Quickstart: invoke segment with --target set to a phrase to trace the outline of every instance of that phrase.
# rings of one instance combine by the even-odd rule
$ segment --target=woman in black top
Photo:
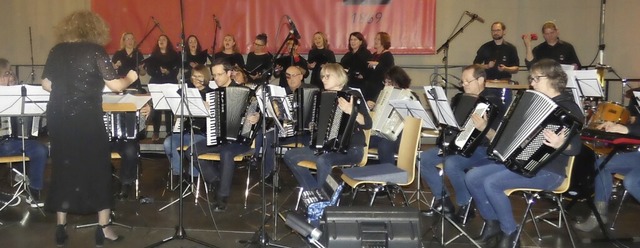
[[[235,38],[232,34],[226,34],[223,39],[223,43],[220,49],[220,51],[214,54],[214,60],[220,59],[224,59],[232,65],[237,65],[243,68],[245,67],[244,59],[241,54],[237,44]]]
[[[273,55],[268,51],[267,46],[267,35],[263,33],[257,35],[255,40],[253,46],[254,51],[250,52],[247,56],[247,62],[245,68],[250,77],[250,83],[257,83],[263,81],[268,81],[270,77],[268,73],[273,69],[272,65]]]
[[[310,83],[320,88],[320,89],[324,89],[322,81],[320,77],[320,71],[322,67],[327,63],[335,63],[336,59],[333,51],[330,51],[327,36],[322,32],[316,32],[313,37],[313,41],[312,48],[309,52],[308,57],[308,67],[311,71],[311,78]]]
[[[321,77],[326,91],[345,91],[352,95],[350,99],[338,98],[338,107],[346,114],[351,114],[354,107],[357,108],[356,124],[352,134],[346,134],[351,136],[351,141],[346,153],[336,152],[327,152],[316,156],[316,150],[306,147],[289,150],[284,157],[284,161],[291,171],[302,188],[309,189],[318,188],[325,182],[331,170],[333,165],[350,164],[354,164],[360,162],[366,151],[364,150],[365,142],[364,130],[369,130],[372,126],[372,120],[365,102],[361,98],[357,90],[350,90],[347,85],[347,77],[343,67],[336,63],[327,63],[321,70]],[[301,161],[316,161],[317,173],[315,178],[308,169],[297,165]]]
[[[367,43],[362,33],[358,32],[352,32],[349,37],[349,52],[344,55],[340,62],[340,63],[348,72],[348,87],[358,88],[362,89],[365,85],[365,79],[364,77],[368,66],[368,62],[371,57],[371,52],[367,48]]]
[[[179,71],[180,63],[180,57],[177,52],[173,49],[173,45],[168,36],[163,34],[158,37],[157,43],[152,52],[149,58],[145,59],[144,66],[147,72],[151,77],[149,84],[160,84],[171,83],[178,84],[177,75]],[[151,114],[153,129],[152,141],[159,141],[159,137],[161,114],[164,113],[166,130],[167,134],[171,134],[172,120],[173,115],[171,111],[161,110],[154,110]]]
[[[42,76],[42,87],[51,93],[47,108],[47,115],[52,165],[51,179],[45,206],[48,211],[56,212],[57,223],[55,235],[56,246],[64,246],[68,237],[66,231],[67,213],[77,213],[81,214],[98,213],[98,224],[95,235],[96,246],[102,246],[106,238],[113,241],[121,239],[110,227],[110,210],[113,206],[110,147],[103,119],[102,100],[102,91],[105,85],[113,91],[122,91],[138,78],[136,71],[128,71],[126,78],[119,78],[103,46],[109,41],[109,28],[102,18],[90,11],[77,11],[63,19],[56,27],[57,43],[49,53]]]
[[[206,51],[203,51],[200,43],[198,38],[194,35],[190,35],[187,39],[187,48],[186,48],[188,52],[186,53],[184,66],[185,82],[187,83],[187,87],[194,87],[194,86],[191,80],[191,73],[192,69],[199,65],[206,65],[208,55]]]
[[[375,37],[374,42],[374,49],[376,50],[368,62],[368,69],[366,78],[367,84],[363,93],[370,108],[374,105],[379,93],[384,87],[384,73],[395,65],[393,56],[389,50],[391,43],[389,34],[385,32],[378,32]]]
[[[137,49],[135,39],[133,33],[129,32],[126,32],[122,34],[120,42],[120,50],[116,51],[113,56],[111,60],[113,66],[117,73],[121,77],[125,77],[130,70],[139,71],[138,69],[144,59],[142,53]],[[142,85],[139,79],[132,83],[129,88],[141,90],[142,89]],[[140,75],[145,75],[144,70],[140,71]]]

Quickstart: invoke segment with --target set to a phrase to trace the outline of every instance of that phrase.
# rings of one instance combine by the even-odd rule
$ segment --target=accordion
[[[380,93],[376,102],[374,110],[373,110],[376,114],[373,118],[372,134],[377,136],[385,138],[389,140],[395,141],[402,130],[404,126],[402,118],[398,112],[389,104],[389,100],[399,100],[406,99],[415,100],[415,99],[410,89],[400,89],[390,86],[386,86]]]
[[[291,137],[303,131],[308,130],[308,126],[312,118],[313,102],[319,93],[320,89],[316,87],[307,87],[303,88],[299,88],[292,94],[290,94],[285,97],[268,97],[275,116],[272,116],[277,119],[281,124],[282,131],[278,133],[280,137]]]
[[[551,99],[540,92],[529,90],[516,98],[507,111],[487,151],[489,155],[500,161],[510,170],[526,177],[532,177],[546,164],[564,150],[568,144],[567,141],[558,149],[544,145],[543,130],[547,129],[557,133],[564,129],[568,141],[582,127],[583,121],[573,116],[570,112],[559,106]]]
[[[122,140],[131,140],[137,138],[140,130],[144,130],[146,127],[146,123],[143,121],[141,121],[140,112],[139,111],[135,112],[104,112],[103,119],[108,137],[109,137],[109,141]]]
[[[337,152],[346,153],[350,145],[351,137],[355,128],[357,113],[357,106],[361,100],[359,96],[343,91],[326,91],[321,93],[314,101],[314,106],[312,116],[313,129],[311,131],[311,138],[310,145],[312,149],[316,149],[320,151],[331,152]],[[350,99],[350,97],[354,97],[354,106],[349,114],[342,112],[338,105],[338,98]]]
[[[247,144],[251,143],[256,134],[256,129],[260,123],[252,124],[247,120],[247,117],[259,111],[257,100],[254,93],[250,88],[242,86],[230,86],[222,88],[218,88],[211,92],[207,93],[206,98],[209,105],[209,115],[206,119],[207,125],[207,133],[206,138],[208,146],[218,145],[227,142],[238,142]]]
[[[485,98],[481,96],[469,94],[463,94],[458,102],[454,113],[455,117],[461,128],[459,129],[452,127],[446,127],[441,131],[438,144],[448,144],[440,147],[447,150],[445,152],[452,154],[458,154],[466,157],[470,157],[481,143],[489,128],[498,116],[499,111],[498,107]],[[477,114],[482,117],[487,115],[487,127],[482,131],[476,129],[471,118],[472,114]]]
[[[23,138],[28,139],[38,137],[40,128],[42,127],[42,117],[38,116],[22,116],[18,117],[0,117],[0,136],[6,136],[14,138]]]

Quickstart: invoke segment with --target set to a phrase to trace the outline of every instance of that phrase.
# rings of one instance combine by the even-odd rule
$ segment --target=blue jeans
[[[431,188],[432,192],[437,199],[442,197],[443,178],[439,175],[439,171],[436,166],[444,161],[444,172],[449,179],[456,194],[456,203],[461,206],[466,204],[470,201],[470,196],[465,179],[465,173],[469,169],[491,163],[491,161],[486,153],[486,147],[480,145],[469,158],[459,155],[449,155],[445,159],[437,155],[439,150],[438,148],[432,148],[422,152],[420,156],[421,176],[425,183]],[[445,186],[445,196],[449,196],[448,190]]]
[[[613,182],[611,174],[615,173],[619,173],[625,176],[623,183],[626,190],[636,199],[640,200],[640,166],[637,164],[640,159],[640,152],[631,152],[627,153],[621,153],[614,155],[610,161],[606,164],[604,169],[597,174],[595,178],[595,201],[608,202],[612,192]],[[597,159],[595,164],[596,168],[600,165],[604,158]]]
[[[172,175],[180,175],[180,163],[184,158],[181,154],[176,148],[180,147],[181,139],[180,134],[173,134],[165,139],[163,144],[165,152],[170,162],[171,169],[172,171]],[[190,144],[190,133],[184,133],[182,138],[184,145],[188,146],[192,146],[194,144]],[[193,141],[195,143],[202,141],[206,142],[206,136],[198,134],[194,134]],[[191,175],[195,177],[199,175],[199,171],[194,168],[190,173]],[[183,168],[186,168],[186,164],[183,163]],[[188,151],[186,154],[190,154]]]
[[[268,131],[266,137],[266,147],[262,148],[263,142],[264,138],[262,134],[262,130],[258,131],[255,142],[255,150],[254,157],[258,157],[261,153],[264,164],[264,169],[265,175],[263,176],[267,176],[274,170],[275,154],[275,139],[274,134],[275,130],[273,129]],[[297,136],[283,138],[279,138],[278,143],[279,146],[298,143],[308,145],[310,140],[310,136],[307,132],[306,134]],[[260,151],[262,149],[265,151]]]
[[[200,169],[205,181],[210,182],[219,181],[218,192],[216,193],[218,197],[228,197],[229,195],[233,177],[236,166],[233,158],[238,155],[246,152],[251,149],[250,145],[238,143],[228,143],[215,146],[206,146],[206,140],[201,140],[187,150],[189,154],[193,148],[193,153],[196,158],[201,154],[210,153],[220,153],[220,159],[219,163],[209,160],[204,160],[198,159],[195,167]]]
[[[546,190],[552,190],[558,187],[565,179],[565,175],[560,175],[543,170],[540,170],[537,175],[531,178],[524,177],[509,170],[502,164],[498,163],[492,163],[471,170],[467,173],[465,179],[469,190],[479,212],[486,221],[495,220],[499,221],[501,229],[504,233],[510,234],[517,229],[517,225],[513,216],[512,207],[509,199],[503,190],[515,188],[534,188]]]
[[[361,161],[364,153],[364,146],[354,146],[349,148],[345,154],[341,153],[333,152],[316,155],[314,150],[307,147],[292,149],[285,153],[284,158],[285,163],[291,171],[301,187],[308,189],[319,188],[326,180],[333,166],[336,165],[355,164]],[[296,165],[301,161],[315,161],[317,169],[316,177],[314,178],[310,170],[306,168]]]
[[[385,163],[392,164],[396,164],[394,155],[396,154],[399,148],[401,134],[399,134],[398,138],[394,141],[387,139],[383,137],[375,136],[371,136],[369,144],[369,147],[373,148],[377,148],[378,154],[378,162],[381,164]]]
[[[49,149],[43,144],[36,140],[25,140],[25,155],[29,158],[28,167],[28,174],[31,189],[42,190],[43,186],[44,174],[45,167],[49,153]],[[11,139],[4,140],[0,142],[0,156],[7,156],[22,155],[22,139]]]

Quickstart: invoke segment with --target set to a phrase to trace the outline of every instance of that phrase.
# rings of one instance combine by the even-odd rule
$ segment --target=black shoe
[[[65,244],[68,237],[67,233],[66,232],[66,224],[62,224],[64,225],[56,225],[55,238],[56,246],[59,247],[63,247]]]
[[[422,213],[423,215],[428,216],[433,216],[439,212],[442,212],[446,214],[450,214],[454,213],[455,209],[455,208],[452,202],[449,197],[445,197],[442,199],[437,199],[433,204],[433,205],[430,210],[424,211]],[[443,203],[444,200],[444,205]]]
[[[514,231],[510,234],[506,234],[501,232],[502,233],[501,238],[498,244],[498,248],[519,248],[520,244],[519,240],[516,240],[517,235],[517,231],[518,230]]]
[[[111,225],[111,223],[110,223],[106,225],[98,225],[96,229],[95,237],[96,247],[101,247],[104,245],[104,241],[107,240],[114,242],[120,241],[124,239],[124,237],[120,235],[118,235],[114,238],[109,238],[105,236],[104,231],[103,229]]]
[[[496,220],[488,220],[490,221],[485,221],[485,225],[480,235],[480,236],[474,238],[474,241],[479,244],[479,245],[484,246],[490,243],[490,241],[499,236],[502,232],[500,229],[500,223]]]
[[[132,185],[130,184],[122,184],[120,190],[121,191],[117,194],[117,198],[121,200],[127,199],[129,195],[130,191],[131,193]]]
[[[216,205],[214,209],[214,212],[225,212],[227,207],[227,198],[229,197],[223,196],[217,196]]]
[[[471,204],[467,204],[469,205],[464,205],[459,208],[455,215],[456,219],[455,221],[458,223],[465,223],[465,215],[467,219],[467,221],[475,217],[475,210]],[[468,210],[468,215],[467,213]]]

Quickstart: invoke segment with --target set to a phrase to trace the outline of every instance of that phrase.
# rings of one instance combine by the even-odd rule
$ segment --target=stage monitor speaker
[[[325,214],[323,220],[323,233],[321,241],[326,247],[337,248],[346,247],[344,248],[363,247],[367,248],[380,247],[387,247],[391,248],[398,247],[421,247],[421,231],[420,214],[418,210],[414,208],[404,207],[341,207],[330,206],[325,209]]]

